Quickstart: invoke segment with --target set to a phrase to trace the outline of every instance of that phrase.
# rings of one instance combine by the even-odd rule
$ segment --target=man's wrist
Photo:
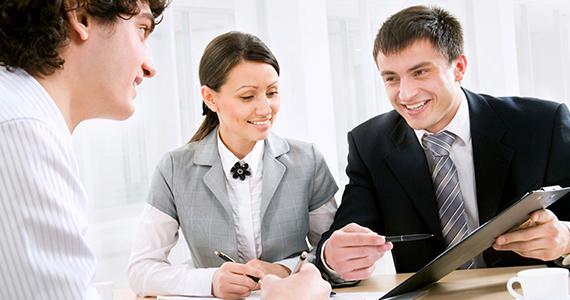
[[[328,265],[325,259],[325,255],[324,255],[326,247],[329,241],[328,238],[323,244],[321,253],[320,254],[320,258],[322,262],[325,271],[331,275],[339,276],[340,278],[340,274],[339,274]]]
[[[330,283],[333,288],[338,287],[346,287],[353,286],[359,283],[360,280],[351,281],[347,281],[337,272],[328,265],[325,259],[324,253],[326,248],[326,246],[329,240],[326,240],[323,244],[321,253],[320,254],[320,258],[322,262],[320,268],[323,278]]]
[[[568,252],[562,255],[561,258],[560,263],[565,266],[566,266],[570,265],[570,251],[568,251]],[[570,222],[565,221],[561,221],[561,222],[568,230],[570,236]],[[567,245],[566,249],[570,249],[570,245]],[[567,242],[570,243],[570,240]]]

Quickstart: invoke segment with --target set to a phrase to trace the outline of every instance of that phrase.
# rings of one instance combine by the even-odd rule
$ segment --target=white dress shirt
[[[469,110],[467,99],[465,93],[461,91],[461,101],[457,112],[452,120],[442,131],[446,130],[456,135],[456,139],[451,148],[449,155],[457,170],[461,192],[462,193],[467,221],[468,231],[470,233],[479,227],[479,220],[476,190],[476,183],[473,156]],[[474,268],[482,268],[486,267],[483,256],[484,255],[480,254],[474,258]],[[431,169],[435,159],[431,150],[424,148],[426,158]],[[422,130],[414,130],[420,144],[422,146],[422,136],[435,134]]]
[[[10,73],[0,66],[0,299],[100,299],[93,286],[96,269],[95,257],[84,239],[87,223],[87,197],[81,182],[71,140],[71,134],[60,111],[43,87],[25,71],[20,70]]]
[[[231,170],[235,163],[238,162],[238,158],[226,147],[218,135],[218,148],[225,177],[226,185],[236,228],[236,236],[238,247],[238,253],[239,257],[238,262],[245,263],[253,259],[258,259],[261,255],[262,251],[261,240],[261,210],[263,171],[263,165],[261,162],[263,158],[264,142],[263,140],[257,142],[252,150],[243,160],[239,160],[241,164],[246,163],[249,165],[250,176],[246,176],[244,181],[238,178],[234,180]]]
[[[198,296],[211,296],[213,275],[219,268],[195,268],[189,264],[173,265],[168,261],[168,254],[178,241],[179,222],[146,202],[139,227],[136,234],[128,269],[130,286],[135,293],[144,296],[154,296],[165,293],[175,295]],[[232,209],[232,213],[236,226],[236,234],[239,258],[233,258],[240,262],[244,263],[254,258],[259,258],[262,252],[261,245],[261,217],[260,212],[264,145],[263,141],[256,143],[255,148],[242,160],[247,162],[250,168],[251,175],[244,181],[232,178],[230,170],[238,160],[223,144],[218,138],[218,152],[221,158],[227,187]],[[321,236],[331,225],[337,208],[335,199],[333,197],[322,206],[309,213],[309,229],[308,240],[311,245],[317,245]],[[292,270],[299,259],[292,258],[276,262]]]
[[[476,193],[475,173],[474,169],[473,158],[472,142],[471,138],[469,110],[467,100],[465,94],[461,92],[462,97],[460,105],[456,114],[452,120],[442,131],[446,130],[456,135],[456,139],[451,148],[450,153],[450,157],[455,165],[457,170],[466,213],[469,233],[479,227],[479,220]],[[414,130],[421,146],[422,144],[422,138],[424,134],[429,135],[434,134],[423,130]],[[430,169],[434,161],[433,153],[428,149],[424,148]]]

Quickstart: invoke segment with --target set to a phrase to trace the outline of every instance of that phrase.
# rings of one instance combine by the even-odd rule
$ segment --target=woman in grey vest
[[[338,189],[322,155],[313,144],[283,138],[270,133],[281,104],[278,88],[279,66],[275,57],[263,42],[251,34],[232,31],[217,37],[206,47],[199,68],[205,120],[189,143],[165,154],[156,169],[133,248],[128,269],[130,285],[134,292],[142,296],[170,295],[213,296],[224,298],[247,297],[252,290],[259,289],[259,284],[254,280],[268,274],[287,277],[295,265],[301,252],[310,250],[306,240],[312,245],[316,245],[333,220],[336,207],[334,196]],[[177,243],[179,227],[183,233],[192,256],[193,265],[171,265],[168,260],[169,251]],[[237,262],[224,262],[215,252],[226,254]]]

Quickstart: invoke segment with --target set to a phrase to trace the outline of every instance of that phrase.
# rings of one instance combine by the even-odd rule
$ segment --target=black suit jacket
[[[323,243],[334,232],[352,221],[383,235],[397,235],[421,233],[432,233],[436,238],[419,241],[394,244],[393,255],[397,272],[416,272],[445,250],[434,190],[425,154],[413,130],[395,110],[373,118],[361,124],[348,133],[349,150],[347,172],[349,180],[343,195],[342,201],[330,230],[324,234],[319,247],[319,254]],[[500,98],[464,91],[467,96],[470,118],[479,223],[483,224],[501,212],[528,191],[552,185],[570,186],[570,117],[567,107],[563,104],[537,99],[509,97]],[[509,266],[542,263],[541,261],[524,258],[513,252],[500,252],[489,248],[483,254],[488,267]],[[565,197],[550,207],[560,220],[570,220],[570,197]]]

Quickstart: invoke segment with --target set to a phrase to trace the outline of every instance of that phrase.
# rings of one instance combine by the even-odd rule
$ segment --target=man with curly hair
[[[108,1],[86,0],[2,0],[0,7],[0,299],[100,299],[93,287],[96,270],[95,258],[84,238],[87,222],[87,197],[81,182],[71,140],[71,134],[79,123],[87,119],[100,118],[123,120],[129,118],[134,112],[135,87],[156,73],[146,41],[170,0],[126,0]]]

